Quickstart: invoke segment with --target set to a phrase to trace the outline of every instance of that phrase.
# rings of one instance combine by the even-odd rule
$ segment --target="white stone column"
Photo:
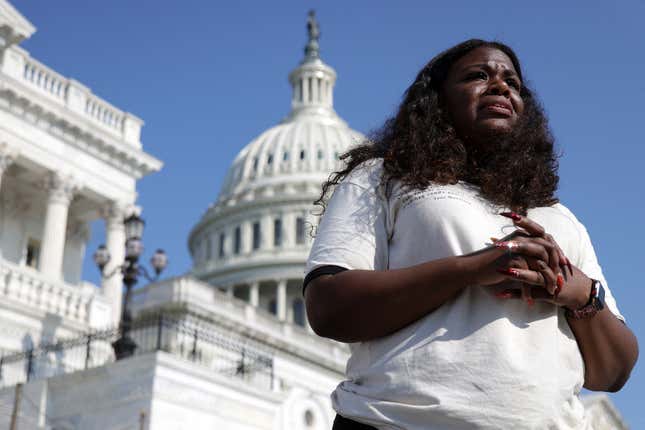
[[[278,318],[282,321],[286,321],[287,311],[287,280],[280,280],[277,285],[276,294],[276,314]]]
[[[7,169],[15,160],[17,158],[18,152],[9,147],[6,143],[2,142],[4,143],[0,143],[0,190],[2,186],[2,178],[4,174]]]
[[[309,76],[305,75],[304,74],[302,79],[303,85],[303,104],[305,105],[309,104]]]
[[[8,168],[14,162],[18,155],[18,151],[13,149],[9,147],[6,143],[2,142],[0,145],[0,196],[2,196],[2,179],[5,172]],[[2,257],[2,244],[0,240],[0,257]],[[4,231],[4,226],[0,225],[0,231]]]
[[[70,203],[72,198],[78,187],[75,181],[70,177],[64,177],[57,173],[49,173],[45,179],[44,184],[49,194],[47,201],[47,205],[42,238],[42,245],[40,261],[40,271],[45,275],[57,279],[61,279],[68,213]]]
[[[314,104],[319,104],[319,96],[318,79],[315,75],[311,77],[312,83],[312,100]]]
[[[262,237],[263,241],[262,248],[265,249],[274,249],[274,231],[273,216],[270,214],[265,214],[261,220]]]
[[[249,253],[252,248],[252,226],[250,222],[244,221],[241,225],[241,250],[240,255],[244,255]]]
[[[259,306],[259,282],[255,282],[251,283],[249,293],[249,302],[252,306],[257,307]]]
[[[116,269],[124,263],[125,255],[125,229],[124,222],[126,206],[117,202],[113,202],[103,207],[101,213],[105,221],[105,230],[106,232],[105,245],[109,252],[111,259],[105,267],[101,285],[104,295],[110,304],[111,310],[111,320],[114,325],[119,322],[121,314],[123,288],[121,272]]]
[[[291,248],[295,246],[295,216],[289,207],[289,212],[285,213],[282,218],[283,240],[283,247],[287,248]]]

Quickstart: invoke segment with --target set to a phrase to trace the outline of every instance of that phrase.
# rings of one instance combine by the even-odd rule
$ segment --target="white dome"
[[[312,241],[309,227],[317,221],[312,217],[313,203],[320,195],[322,184],[332,172],[340,168],[339,156],[366,138],[362,134],[349,128],[333,109],[333,90],[336,78],[336,72],[319,58],[317,38],[319,34],[314,18],[311,13],[308,26],[309,41],[305,49],[305,58],[289,76],[292,92],[290,113],[281,123],[265,131],[241,150],[229,168],[219,195],[190,233],[189,246],[193,261],[192,272],[195,276],[269,311],[274,311],[279,318],[297,321],[302,309],[302,298],[300,290],[305,264]],[[286,305],[286,300],[294,303],[293,309]]]
[[[289,118],[282,123],[267,130],[245,147],[236,157],[226,176],[217,204],[227,204],[253,190],[272,188],[271,194],[279,193],[287,183],[302,184],[303,181],[312,182],[318,186],[328,177],[330,173],[340,167],[338,160],[339,156],[364,139],[363,135],[349,128],[345,122],[337,118],[312,114],[301,114]]]

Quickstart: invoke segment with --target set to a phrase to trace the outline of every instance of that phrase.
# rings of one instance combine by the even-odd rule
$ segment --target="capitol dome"
[[[292,88],[291,111],[281,123],[263,132],[240,151],[229,168],[219,195],[190,233],[189,247],[193,260],[192,274],[228,293],[275,314],[279,319],[306,326],[301,291],[304,267],[312,241],[310,233],[312,224],[316,222],[311,213],[314,208],[312,202],[318,198],[322,184],[340,165],[339,156],[366,138],[362,134],[352,129],[338,116],[333,107],[333,91],[336,78],[335,70],[321,60],[318,46],[319,30],[312,11],[307,24],[309,38],[302,63],[288,75]]]

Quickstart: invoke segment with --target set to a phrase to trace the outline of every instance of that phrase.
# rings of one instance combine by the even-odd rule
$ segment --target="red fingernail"
[[[558,289],[560,289],[563,287],[564,283],[564,279],[562,275],[558,273],[556,281],[556,286],[557,284]]]
[[[528,306],[531,307],[534,305],[535,301],[532,297],[528,297],[526,300]]]
[[[519,246],[518,242],[512,241],[498,241],[493,244],[496,248],[503,249],[510,253],[514,252]]]
[[[519,271],[515,269],[511,268],[498,268],[497,271],[502,274],[507,275],[513,276],[515,277],[519,277],[520,275]]]
[[[499,214],[510,219],[511,219],[514,221],[518,221],[522,219],[522,217],[518,214],[515,212],[503,212]]]
[[[508,299],[512,298],[512,293],[506,291],[503,291],[495,293],[495,296],[500,299]]]

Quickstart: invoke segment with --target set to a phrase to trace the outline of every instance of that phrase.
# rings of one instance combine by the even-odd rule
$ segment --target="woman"
[[[358,428],[399,429],[533,428],[584,429],[589,427],[578,394],[582,386],[591,390],[618,391],[627,380],[638,354],[637,341],[626,325],[607,286],[585,228],[555,197],[558,180],[554,145],[542,109],[524,82],[516,54],[507,45],[471,39],[438,55],[421,70],[394,118],[388,121],[373,141],[353,149],[345,156],[346,166],[325,184],[320,202],[325,209],[308,262],[305,293],[309,322],[318,335],[350,343],[352,354],[347,366],[347,378],[332,394],[333,407],[338,413],[333,429]],[[335,191],[326,206],[323,200],[332,185]]]

